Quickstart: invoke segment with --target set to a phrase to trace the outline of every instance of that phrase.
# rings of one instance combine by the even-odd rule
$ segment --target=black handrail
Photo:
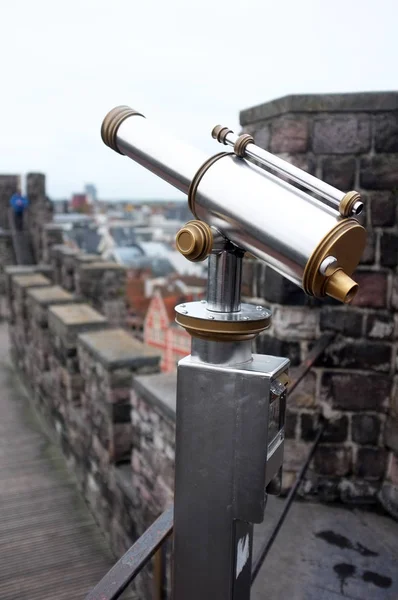
[[[157,550],[171,533],[173,528],[173,505],[160,516],[132,546],[103,578],[87,596],[85,600],[113,600],[119,597],[135,577],[148,562]]]

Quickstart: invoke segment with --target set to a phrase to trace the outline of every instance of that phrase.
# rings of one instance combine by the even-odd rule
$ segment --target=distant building
[[[77,193],[72,195],[70,202],[70,207],[74,212],[85,213],[89,213],[91,210],[86,194]]]
[[[128,273],[126,289],[128,312],[127,323],[134,336],[142,341],[144,336],[144,324],[146,315],[151,301],[146,292],[146,284],[147,278],[151,276],[151,273],[144,271],[132,271]]]
[[[157,290],[150,302],[144,323],[144,342],[159,351],[161,355],[161,368],[163,372],[172,372],[176,369],[177,363],[179,360],[190,353],[191,339],[189,334],[182,328],[175,323],[175,315],[174,306],[189,299],[185,297],[175,295],[163,297],[161,290]]]
[[[87,198],[88,203],[91,204],[96,204],[98,199],[97,194],[97,189],[95,185],[91,184],[86,184],[85,187],[85,194]]]

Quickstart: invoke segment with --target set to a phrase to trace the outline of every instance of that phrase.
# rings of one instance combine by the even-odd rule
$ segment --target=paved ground
[[[370,512],[317,504],[295,502],[292,507],[284,524],[263,566],[253,587],[252,600],[339,600],[343,599],[362,600],[398,600],[398,523],[387,517]],[[282,508],[283,500],[269,496],[264,524],[255,528],[255,556],[266,539]]]
[[[74,480],[68,473],[60,451],[49,440],[30,409],[22,388],[8,361],[8,339],[6,327],[0,324],[0,600],[83,600],[85,595],[112,565],[113,560],[91,515],[77,492]],[[308,503],[295,503],[260,572],[253,589],[252,600],[398,600],[398,524],[389,518],[368,512]],[[282,508],[283,501],[270,496],[263,525],[256,527],[254,554],[268,536]]]
[[[86,594],[101,578],[113,563],[113,559],[91,515],[79,495],[74,481],[67,472],[64,461],[58,449],[49,441],[30,409],[22,388],[8,361],[8,339],[6,327],[0,324],[0,568],[0,600],[83,600]]]

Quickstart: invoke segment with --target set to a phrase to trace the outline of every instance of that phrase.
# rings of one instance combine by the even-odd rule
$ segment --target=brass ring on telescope
[[[352,216],[352,211],[355,203],[361,200],[360,194],[355,191],[351,191],[346,193],[342,200],[340,202],[339,207],[339,211],[342,217],[348,217]]]
[[[231,152],[221,152],[211,157],[205,161],[195,174],[192,179],[188,192],[188,202],[189,208],[194,216],[198,219],[198,217],[195,211],[195,198],[197,189],[200,182],[202,178],[209,168],[216,162],[220,159],[226,156],[231,156],[235,155]]]
[[[238,137],[238,138],[235,143],[234,148],[234,152],[238,157],[242,158],[245,156],[246,148],[249,143],[254,143],[254,137],[249,134],[243,134]]]
[[[335,225],[320,242],[309,259],[305,268],[302,282],[304,291],[309,295],[321,298],[329,294],[345,303],[351,301],[357,289],[355,282],[351,280],[351,289],[347,292],[347,277],[350,277],[359,262],[366,243],[366,231],[354,218],[345,218]],[[338,269],[334,269],[330,275],[323,275],[320,271],[320,266],[327,256],[337,257]],[[330,293],[332,288],[341,287],[340,293]],[[342,274],[346,276],[345,281]]]
[[[211,134],[213,138],[217,140],[220,143],[224,143],[222,144],[226,145],[226,137],[229,133],[233,133],[233,131],[227,127],[219,125],[216,125],[213,129]]]
[[[116,138],[118,129],[122,122],[127,118],[134,115],[146,118],[140,113],[127,106],[122,105],[114,108],[104,118],[101,128],[101,136],[104,143],[118,153],[123,154],[119,149],[116,143]]]
[[[259,333],[269,327],[271,320],[270,316],[260,320],[252,321],[209,321],[202,319],[176,313],[175,321],[185,329],[191,336],[203,338],[215,341],[241,341],[255,338]]]

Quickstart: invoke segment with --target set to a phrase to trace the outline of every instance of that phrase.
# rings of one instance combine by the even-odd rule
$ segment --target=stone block
[[[273,331],[276,337],[280,339],[297,340],[313,339],[316,337],[319,319],[319,314],[317,310],[313,309],[297,307],[286,307],[282,308],[276,308],[273,313]]]
[[[105,329],[107,325],[107,321],[105,317],[86,304],[78,303],[62,306],[51,306],[49,309],[49,320],[48,318],[49,327],[53,334],[61,339],[65,347],[76,347],[77,337],[79,333],[101,329]]]
[[[383,506],[387,512],[393,516],[394,518],[398,519],[398,486],[388,482],[384,482],[381,489],[380,494],[380,501]]]
[[[254,136],[255,144],[264,149],[267,150],[269,149],[270,139],[270,127],[268,124],[260,123],[254,125],[250,128],[245,127],[241,133],[249,133]]]
[[[300,435],[301,439],[308,442],[313,441],[316,436],[317,431],[318,427],[318,415],[315,413],[302,413],[300,416]]]
[[[394,328],[395,326],[393,316],[388,313],[387,314],[383,314],[379,312],[374,312],[368,314],[366,318],[366,333],[367,337],[374,339],[387,340],[393,339],[394,335]]]
[[[281,97],[254,107],[243,110],[240,114],[240,123],[245,126],[254,122],[272,118],[287,113],[302,113],[310,115],[316,113],[362,113],[369,112],[384,113],[398,110],[398,96],[397,92],[354,92],[356,93],[330,94],[294,94]]]
[[[288,406],[300,408],[313,408],[316,404],[316,373],[311,370],[304,378],[297,387],[288,397]],[[296,375],[296,370],[294,367],[290,369],[290,376],[293,381]]]
[[[158,353],[152,348],[134,338],[125,331],[121,329],[109,329],[105,331],[98,331],[86,333],[79,335],[78,342],[84,347],[86,351],[103,365],[108,370],[113,370],[127,368],[132,371],[138,371],[144,367],[153,367],[156,372],[158,368],[160,358]]]
[[[393,308],[398,309],[398,275],[393,277],[392,284],[391,303]]]
[[[373,373],[362,374],[345,372],[329,372],[327,371],[322,374],[322,398],[331,404],[333,409],[339,410],[356,411],[370,410],[372,411],[383,412],[387,409],[392,386],[392,378],[384,375],[380,375]]]
[[[380,240],[380,262],[382,266],[391,267],[396,267],[398,264],[398,234],[391,232],[386,232],[386,231],[382,233]]]
[[[67,304],[73,303],[75,299],[73,295],[69,293],[59,286],[49,286],[29,289],[27,293],[28,301],[28,308],[31,318],[41,325],[43,327],[47,327],[48,323],[48,313],[47,309],[50,305]]]
[[[364,316],[362,312],[363,311],[355,310],[351,307],[333,307],[325,306],[321,308],[320,317],[320,327],[321,331],[332,331],[340,333],[350,337],[362,337],[362,332]]]
[[[373,232],[368,231],[367,234],[366,245],[361,257],[360,264],[364,265],[373,264],[375,260],[375,256],[377,240],[377,234]],[[356,279],[357,273],[354,273],[354,279]]]
[[[398,153],[398,112],[391,112],[391,113],[376,115],[374,121],[374,142],[376,151],[386,153],[384,152]]]
[[[288,472],[292,471],[295,472],[299,471],[306,459],[310,448],[309,444],[301,440],[285,439],[284,454],[284,461],[283,468]]]
[[[353,480],[342,478],[338,484],[339,498],[342,502],[357,506],[361,504],[367,506],[376,503],[379,489],[379,483],[358,479]]]
[[[49,263],[51,259],[50,250],[53,245],[59,245],[63,243],[63,227],[61,224],[53,223],[48,223],[43,227],[42,234],[43,262]]]
[[[393,453],[394,452],[390,452],[388,463],[387,478],[393,484],[398,486],[398,455]]]
[[[323,434],[322,439],[322,443],[341,443],[346,441],[348,436],[348,427],[349,423],[347,415],[341,415],[343,416],[331,418],[328,423]]]
[[[125,323],[127,315],[126,302],[126,290],[127,270],[122,266],[112,262],[100,261],[95,262],[81,262],[75,272],[75,281],[76,293],[85,299],[107,317],[111,324],[116,325],[121,325]]]
[[[354,189],[356,168],[356,159],[352,156],[329,156],[322,159],[322,179],[331,185],[343,191],[349,191]]]
[[[368,271],[357,271],[354,275],[355,280],[359,286],[359,290],[352,302],[352,306],[375,308],[385,308],[387,301],[387,274],[382,272]]]
[[[380,154],[382,155],[366,156],[361,158],[360,167],[360,184],[361,188],[373,190],[390,190],[398,187],[398,155],[390,154]]]
[[[387,343],[377,342],[365,340],[357,341],[350,341],[340,338],[331,343],[316,363],[319,366],[338,368],[357,369],[369,370],[388,373],[392,365],[392,346]]]
[[[357,443],[363,445],[372,445],[377,446],[379,439],[381,427],[381,421],[380,416],[372,414],[353,414],[351,421],[351,432],[352,440]]]
[[[111,462],[118,463],[129,460],[134,439],[131,418],[130,392],[133,376],[140,373],[155,372],[159,370],[159,358],[154,351],[132,337],[122,329],[108,329],[110,330],[85,333],[79,336],[78,343],[79,366],[84,380],[84,391],[82,395],[82,407],[85,420],[89,423],[93,438],[92,451],[93,460],[98,464],[105,478],[109,478],[109,466]]]
[[[388,456],[386,450],[382,448],[359,447],[357,451],[354,467],[354,475],[355,475],[364,479],[382,479],[386,472],[387,456]]]
[[[296,366],[300,364],[301,360],[301,348],[299,342],[290,342],[278,339],[275,337],[263,333],[259,335],[256,341],[256,349],[258,353],[273,356],[284,356],[290,359],[291,363],[291,366]]]
[[[141,402],[140,411],[144,416],[144,420],[148,420],[148,410],[153,406],[152,418],[156,419],[156,413],[172,422],[175,422],[176,400],[176,389],[177,379],[175,373],[163,373],[155,375],[148,375],[138,376],[134,379],[133,386],[133,390],[131,401],[134,409],[141,398],[145,402]]]
[[[304,117],[293,115],[285,115],[272,121],[271,132],[271,152],[276,153],[302,153],[307,151],[309,139],[309,126],[308,119]]]
[[[386,446],[397,454],[398,454],[398,417],[391,415],[389,415],[386,420],[385,430],[384,437],[384,441]]]
[[[15,288],[22,290],[27,290],[28,288],[37,287],[49,286],[52,282],[48,278],[43,275],[38,273],[27,274],[17,275],[12,276],[12,281]]]
[[[303,305],[307,304],[307,297],[303,291],[296,285],[291,282],[275,271],[258,261],[255,277],[253,295],[262,298],[270,302],[285,305]]]
[[[389,191],[376,191],[372,192],[367,192],[365,196],[365,203],[368,197],[370,201],[371,221],[372,226],[377,227],[386,227],[395,226],[396,220],[398,202],[396,193]]]
[[[352,448],[338,445],[320,445],[315,453],[314,462],[314,468],[316,472],[322,475],[337,477],[341,477],[350,474],[352,470]]]
[[[82,252],[78,252],[73,258],[73,259],[75,263],[76,267],[81,265],[83,264],[87,264],[95,262],[97,262],[100,260],[100,256],[98,254],[94,254]]]
[[[349,114],[344,115],[336,115],[325,117],[314,118],[312,143],[314,152],[320,154],[355,154],[365,152],[369,150],[371,141],[370,120],[367,115]]]
[[[394,381],[393,391],[391,395],[391,401],[390,405],[391,411],[393,415],[394,416],[398,418],[398,377],[396,377]]]

